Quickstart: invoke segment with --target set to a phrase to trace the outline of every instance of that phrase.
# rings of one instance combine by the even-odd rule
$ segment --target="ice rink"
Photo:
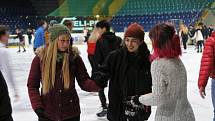
[[[33,111],[30,104],[27,91],[27,80],[30,68],[30,65],[34,55],[32,47],[28,47],[27,52],[23,53],[17,53],[18,48],[10,48],[8,49],[12,57],[12,67],[9,67],[13,70],[16,83],[19,93],[20,97],[19,101],[15,102],[13,96],[13,90],[9,89],[10,94],[13,107],[13,115],[14,121],[37,121],[37,117]],[[189,100],[195,113],[196,121],[212,121],[213,114],[211,96],[211,84],[210,79],[206,91],[206,99],[201,98],[198,92],[197,82],[201,57],[202,53],[197,53],[193,46],[188,46],[187,53],[183,53],[181,58],[185,65],[187,71],[188,81],[188,90],[187,92]],[[77,85],[76,87],[78,91],[80,100],[81,110],[82,111],[81,116],[81,121],[97,121],[102,120],[97,118],[96,113],[101,110],[100,105],[99,99],[97,93],[91,93],[82,91]],[[90,75],[91,68],[87,58],[86,45],[74,45],[78,47],[81,52],[81,56],[84,61]],[[153,121],[156,109],[156,107],[153,107],[152,113],[148,121]],[[9,82],[8,84],[9,88],[10,86]],[[106,90],[105,89],[107,95],[107,88]]]

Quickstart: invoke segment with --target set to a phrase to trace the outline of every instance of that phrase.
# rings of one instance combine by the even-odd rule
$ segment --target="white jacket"
[[[197,30],[195,33],[194,37],[192,37],[192,41],[194,39],[196,39],[196,42],[201,41],[203,41],[204,40],[203,35],[201,31],[202,30]]]
[[[195,121],[194,113],[190,104],[188,101],[187,96],[187,79],[186,70],[181,60],[179,59],[157,59],[159,60],[154,60],[151,66],[152,80],[153,88],[151,93],[144,95],[140,96],[139,101],[145,105],[148,105],[157,106],[157,109],[154,121]]]
[[[14,93],[17,93],[17,91],[14,79],[13,75],[14,76],[11,70],[11,60],[8,52],[7,49],[4,44],[0,42],[0,69],[6,81],[10,83],[14,91]]]

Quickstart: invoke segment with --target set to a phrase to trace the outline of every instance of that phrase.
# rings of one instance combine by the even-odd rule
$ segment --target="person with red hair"
[[[211,92],[213,107],[215,108],[215,60],[215,54],[214,56],[215,48],[215,32],[213,32],[211,36],[205,42],[203,54],[202,56],[200,69],[199,74],[198,82],[199,92],[202,98],[204,99],[206,95],[205,90],[205,88],[207,84],[209,77],[212,78]],[[215,110],[214,111],[214,118],[215,116]],[[215,121],[215,118],[212,120]]]
[[[154,51],[155,60],[153,61],[151,66],[152,84],[153,85],[152,92],[144,95],[140,95],[132,96],[127,99],[128,103],[134,107],[141,104],[155,106],[157,106],[156,116],[154,121],[195,121],[194,113],[190,104],[187,98],[187,74],[184,65],[179,57],[181,55],[180,40],[178,35],[176,35],[175,30],[173,26],[165,23],[155,25],[150,31],[149,34],[152,44]]]

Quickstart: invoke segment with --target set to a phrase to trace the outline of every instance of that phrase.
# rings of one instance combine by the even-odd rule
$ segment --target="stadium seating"
[[[116,32],[123,32],[125,27],[126,27],[131,23],[136,22],[144,26],[145,31],[149,31],[150,28],[154,25],[161,22],[173,21],[174,20],[179,20],[186,24],[187,26],[192,25],[198,20],[202,12],[207,5],[209,5],[210,1],[202,0],[188,0],[190,1],[184,0],[127,0],[127,1],[123,7],[122,7],[111,21],[111,24]],[[178,27],[178,25],[175,26]]]

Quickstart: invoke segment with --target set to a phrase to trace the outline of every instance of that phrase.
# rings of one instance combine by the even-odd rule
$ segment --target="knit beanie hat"
[[[128,37],[132,37],[142,40],[144,40],[144,34],[145,36],[144,29],[141,25],[140,25],[136,23],[132,23],[134,24],[129,25],[125,33],[124,38]]]
[[[71,38],[70,30],[65,26],[60,24],[56,24],[54,25],[48,29],[48,30],[50,34],[50,39],[52,43],[57,37],[58,37],[63,34],[68,34]]]

